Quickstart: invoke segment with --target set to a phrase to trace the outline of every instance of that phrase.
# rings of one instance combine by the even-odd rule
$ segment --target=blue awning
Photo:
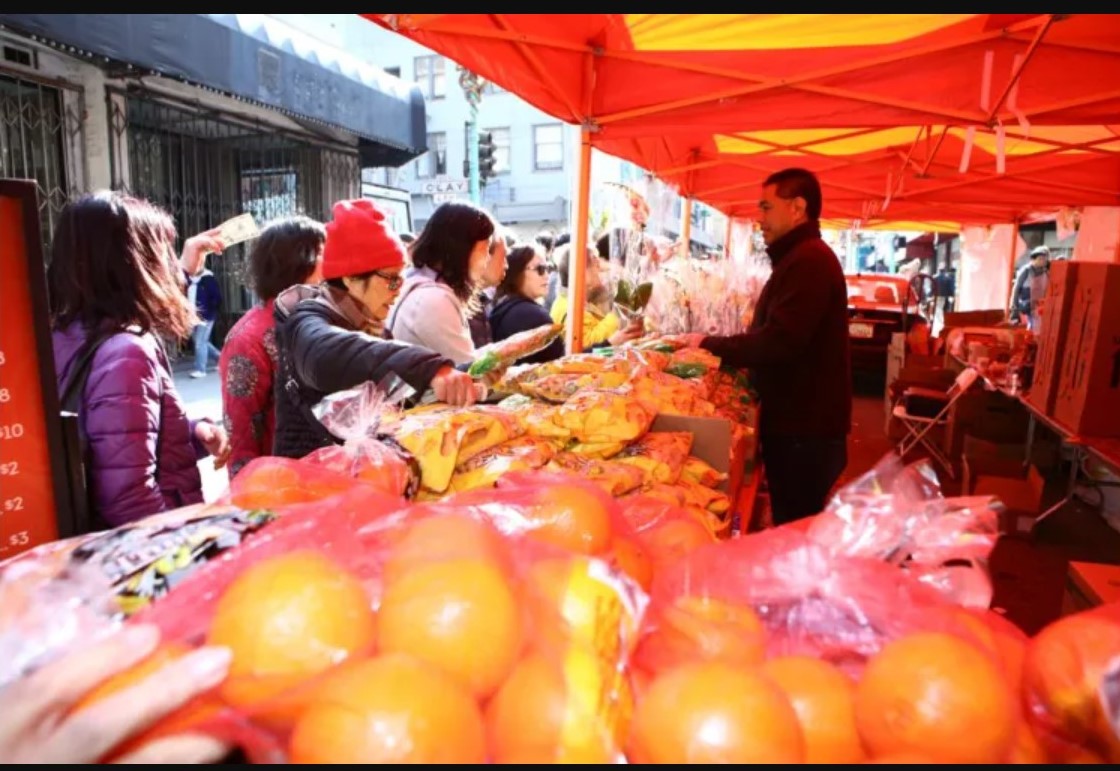
[[[305,120],[315,121],[356,134],[362,167],[400,166],[426,151],[426,120],[423,96],[418,88],[261,14],[0,14],[0,25],[118,63],[122,63],[255,102]]]

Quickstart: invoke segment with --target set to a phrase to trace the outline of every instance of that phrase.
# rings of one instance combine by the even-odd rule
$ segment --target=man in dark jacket
[[[340,438],[331,436],[310,410],[327,395],[356,387],[368,381],[381,383],[394,374],[418,392],[432,390],[437,399],[459,407],[476,401],[479,389],[467,374],[457,371],[450,360],[426,348],[384,339],[383,323],[403,283],[401,273],[405,264],[405,247],[389,225],[384,213],[370,200],[343,201],[334,205],[334,219],[326,225],[327,236],[322,259],[323,285],[292,287],[278,295],[274,308],[279,365],[276,381],[276,421],[274,455],[298,459],[321,447],[340,442]]]
[[[760,225],[774,271],[760,295],[751,327],[746,333],[727,337],[686,336],[687,342],[709,350],[731,366],[748,368],[760,398],[760,440],[774,523],[782,524],[819,513],[847,463],[846,441],[851,427],[852,400],[846,280],[839,259],[821,237],[819,223],[823,199],[817,177],[805,169],[788,169],[773,174],[764,182],[760,204]]]

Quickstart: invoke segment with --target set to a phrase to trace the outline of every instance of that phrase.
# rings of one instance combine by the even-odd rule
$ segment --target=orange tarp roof
[[[367,17],[453,59],[558,118],[590,128],[594,145],[679,184],[683,192],[731,213],[746,212],[761,172],[795,164],[816,168],[826,186],[826,216],[857,218],[877,206],[882,217],[994,222],[1055,205],[1120,204],[1117,145],[1106,125],[1120,114],[1120,16],[1105,14],[721,14],[380,14]],[[958,172],[969,128],[976,126],[966,173]],[[1003,152],[999,153],[998,127],[1004,127]],[[898,188],[884,209],[887,190]]]

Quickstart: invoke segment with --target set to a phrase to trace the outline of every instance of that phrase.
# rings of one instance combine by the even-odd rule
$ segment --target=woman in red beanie
[[[455,406],[471,405],[480,396],[472,378],[456,370],[451,360],[427,348],[389,340],[384,338],[384,322],[402,286],[406,252],[404,244],[392,229],[384,212],[368,199],[336,202],[332,221],[326,225],[327,238],[322,261],[323,285],[293,287],[280,294],[274,306],[280,366],[276,386],[276,423],[273,453],[278,456],[297,458],[338,441],[315,418],[310,408],[327,395],[395,374],[419,392],[431,389],[439,400]]]

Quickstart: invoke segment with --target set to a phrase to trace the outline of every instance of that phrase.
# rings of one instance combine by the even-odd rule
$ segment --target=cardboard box
[[[1068,336],[1061,361],[1062,365],[1053,416],[1076,434],[1085,436],[1120,437],[1120,301],[1120,265],[1104,263],[1082,263],[1077,269]]]
[[[1068,260],[1061,260],[1051,264],[1048,288],[1045,298],[1031,387],[1025,398],[1044,415],[1053,415],[1057,396],[1061,365],[1065,353],[1079,264]]]
[[[651,432],[691,432],[694,437],[691,454],[707,463],[719,472],[728,474],[728,479],[719,485],[718,489],[732,495],[736,494],[741,483],[747,459],[744,456],[745,446],[735,447],[733,441],[732,423],[724,418],[697,417],[659,414],[651,426]]]
[[[1067,573],[1066,593],[1063,603],[1063,615],[1082,611],[1104,604],[1120,601],[1120,566],[1100,563],[1080,562],[1070,562]]]

